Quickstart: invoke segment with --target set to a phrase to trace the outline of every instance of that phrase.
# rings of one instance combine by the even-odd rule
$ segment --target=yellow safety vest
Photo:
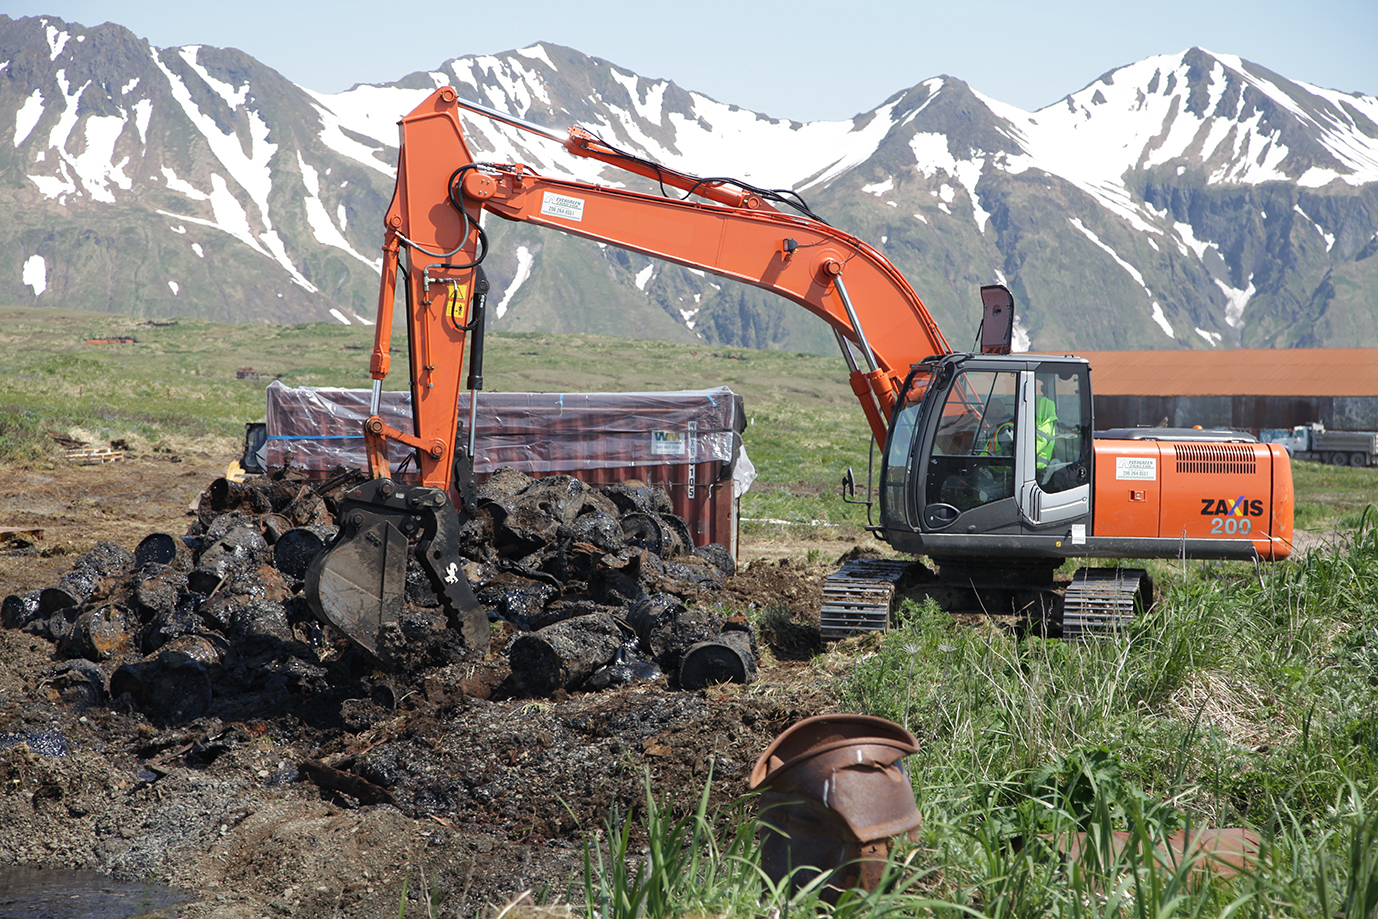
[[[1040,471],[1046,468],[1052,459],[1055,443],[1056,419],[1056,407],[1054,402],[1046,396],[1040,396],[1036,398],[1035,414],[1036,446],[1036,466]]]

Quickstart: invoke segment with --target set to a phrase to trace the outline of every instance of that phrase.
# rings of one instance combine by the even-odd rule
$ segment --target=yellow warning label
[[[457,325],[463,325],[466,320],[465,314],[467,309],[468,301],[466,284],[449,284],[449,293],[447,301],[447,312],[450,319]]]

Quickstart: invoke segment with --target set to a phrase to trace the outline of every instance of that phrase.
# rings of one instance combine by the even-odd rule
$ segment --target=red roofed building
[[[1253,431],[1320,422],[1329,430],[1378,430],[1378,349],[1348,349],[1306,349],[1182,351],[1098,351],[1077,353],[1091,362],[1096,429],[1139,426],[1224,427]]]

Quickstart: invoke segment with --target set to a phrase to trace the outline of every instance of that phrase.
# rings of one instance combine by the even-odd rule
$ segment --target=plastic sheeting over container
[[[475,469],[480,482],[501,466],[509,466],[534,477],[568,473],[595,487],[636,478],[667,490],[677,515],[685,518],[698,546],[717,541],[736,553],[737,501],[756,475],[741,443],[746,418],[740,397],[725,387],[704,390],[631,393],[479,393],[476,418]],[[292,466],[325,475],[338,466],[367,468],[362,426],[369,413],[371,393],[366,390],[285,386],[276,380],[267,387],[267,440],[262,451],[263,466],[282,466],[290,455]],[[405,432],[413,429],[410,392],[384,392],[379,413],[386,423]],[[411,450],[393,442],[388,458],[394,471],[400,469]],[[469,395],[465,392],[458,401],[461,425],[468,425]]]

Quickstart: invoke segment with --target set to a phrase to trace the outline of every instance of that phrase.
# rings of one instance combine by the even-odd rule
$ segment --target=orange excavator
[[[470,647],[486,643],[487,618],[461,573],[457,539],[461,519],[474,510],[473,422],[464,425],[459,408],[466,341],[470,346],[468,390],[480,390],[485,297],[483,213],[574,234],[775,292],[825,320],[833,329],[880,454],[878,522],[869,528],[900,552],[928,556],[937,567],[914,588],[949,609],[1018,614],[1031,608],[1061,619],[1065,632],[1124,617],[1145,604],[1152,585],[1140,569],[1089,568],[1077,573],[1070,585],[1055,583],[1054,574],[1067,558],[1283,559],[1290,551],[1293,514],[1292,474],[1285,450],[1224,431],[1135,429],[1093,436],[1091,368],[1081,357],[1010,352],[1014,299],[1004,286],[983,287],[979,353],[954,353],[918,296],[893,264],[871,245],[820,220],[797,195],[731,180],[694,177],[619,150],[581,128],[562,135],[465,100],[443,86],[402,119],[396,189],[386,216],[375,347],[372,355],[373,405],[365,429],[370,478],[342,499],[339,536],[311,567],[306,589],[317,613],[375,652],[377,636],[401,611],[409,541]],[[461,107],[561,142],[570,154],[599,160],[656,182],[659,195],[539,175],[524,165],[477,162],[466,143],[459,116]],[[390,370],[389,342],[399,279],[405,294],[414,430],[393,429],[379,415],[380,386]],[[419,483],[395,480],[387,458],[390,442],[414,449]]]

